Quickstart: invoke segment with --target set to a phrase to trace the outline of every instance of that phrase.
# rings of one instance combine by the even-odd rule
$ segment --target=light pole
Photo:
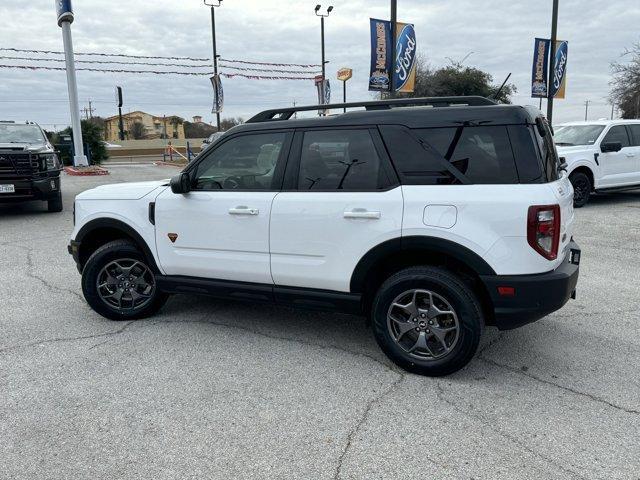
[[[326,78],[325,65],[325,45],[324,24],[324,19],[329,16],[333,9],[333,6],[329,6],[327,9],[326,14],[320,13],[321,5],[317,4],[314,10],[317,17],[318,15],[321,19],[321,45],[322,67],[322,73],[323,83]]]
[[[62,28],[65,57],[68,90],[74,147],[74,166],[88,166],[88,162],[87,158],[84,154],[84,150],[82,136],[78,95],[71,29],[71,24],[74,20],[74,16],[72,7],[71,0],[56,0],[56,8],[58,19],[58,25]]]
[[[215,8],[220,7],[223,0],[203,0],[204,4],[210,7],[211,13],[212,36],[213,52],[213,57],[214,75],[218,75],[218,59],[216,41],[215,18]],[[218,110],[216,113],[217,131],[220,131],[220,113]]]
[[[557,26],[558,16],[559,0],[553,0],[552,25],[551,34],[550,57],[550,62],[548,84],[547,118],[549,125],[552,125],[553,107],[553,96],[551,93],[551,87],[553,83],[555,70],[556,43],[557,37]]]

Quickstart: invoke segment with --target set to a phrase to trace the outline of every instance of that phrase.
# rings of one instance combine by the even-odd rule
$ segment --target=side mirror
[[[566,173],[568,166],[568,164],[565,157],[560,157],[559,159],[560,163],[558,166],[558,170],[561,171],[565,171]]]
[[[183,172],[171,178],[170,183],[171,189],[173,193],[179,194],[183,194],[188,193],[191,189],[189,173]]]
[[[601,143],[601,150],[603,153],[612,152],[617,152],[621,150],[622,146],[621,142],[609,142],[605,143]]]

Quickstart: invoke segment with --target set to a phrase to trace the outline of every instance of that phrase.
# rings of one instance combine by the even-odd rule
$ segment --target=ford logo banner
[[[556,43],[556,52],[553,67],[553,76],[550,88],[550,96],[561,99],[565,97],[565,91],[566,75],[568,52],[568,42],[564,41]]]
[[[389,21],[370,18],[370,25],[371,51],[370,64],[369,91],[389,91],[390,81],[391,59],[391,26]]]
[[[397,92],[413,92],[415,84],[416,56],[416,39],[414,27],[410,24],[396,23],[396,58],[394,74],[394,86]]]

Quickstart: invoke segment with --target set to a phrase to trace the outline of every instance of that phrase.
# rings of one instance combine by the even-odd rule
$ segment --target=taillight
[[[548,260],[555,260],[558,255],[560,232],[560,209],[559,205],[547,205],[543,206],[530,206],[528,212],[527,237],[529,245],[536,251]]]

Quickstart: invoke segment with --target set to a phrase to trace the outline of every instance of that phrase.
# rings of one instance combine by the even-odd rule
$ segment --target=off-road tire
[[[124,240],[115,240],[100,247],[92,254],[84,266],[82,274],[82,289],[85,299],[94,311],[109,319],[116,320],[129,320],[145,318],[154,314],[164,305],[169,295],[160,291],[155,280],[155,272],[143,253],[131,242]],[[104,292],[101,297],[98,285],[98,278],[106,266],[123,259],[134,260],[139,262],[147,268],[149,278],[153,277],[153,288],[146,303],[139,308],[127,309],[119,309],[109,304],[103,298]]]
[[[444,268],[429,266],[419,266],[405,269],[389,277],[379,288],[374,299],[371,311],[373,331],[377,342],[386,355],[401,368],[413,373],[429,376],[442,376],[450,374],[464,367],[472,358],[477,350],[484,327],[484,320],[479,300],[474,292],[462,279],[452,272]],[[389,319],[392,305],[397,298],[407,292],[416,291],[435,293],[431,298],[438,298],[449,304],[454,314],[450,318],[457,318],[458,327],[456,341],[451,343],[449,352],[443,347],[442,357],[418,358],[408,352],[394,337],[391,326],[394,322]],[[420,335],[412,329],[410,333],[414,335]],[[436,341],[432,333],[431,340]],[[425,320],[430,321],[426,314]],[[454,320],[446,319],[447,323]],[[429,337],[425,332],[425,338]]]
[[[588,175],[582,172],[575,172],[570,175],[569,179],[574,189],[574,208],[580,208],[584,206],[588,203],[593,186]]]
[[[48,212],[55,213],[64,211],[63,210],[63,205],[62,196],[61,192],[58,192],[56,196],[53,198],[48,200],[47,203]]]

